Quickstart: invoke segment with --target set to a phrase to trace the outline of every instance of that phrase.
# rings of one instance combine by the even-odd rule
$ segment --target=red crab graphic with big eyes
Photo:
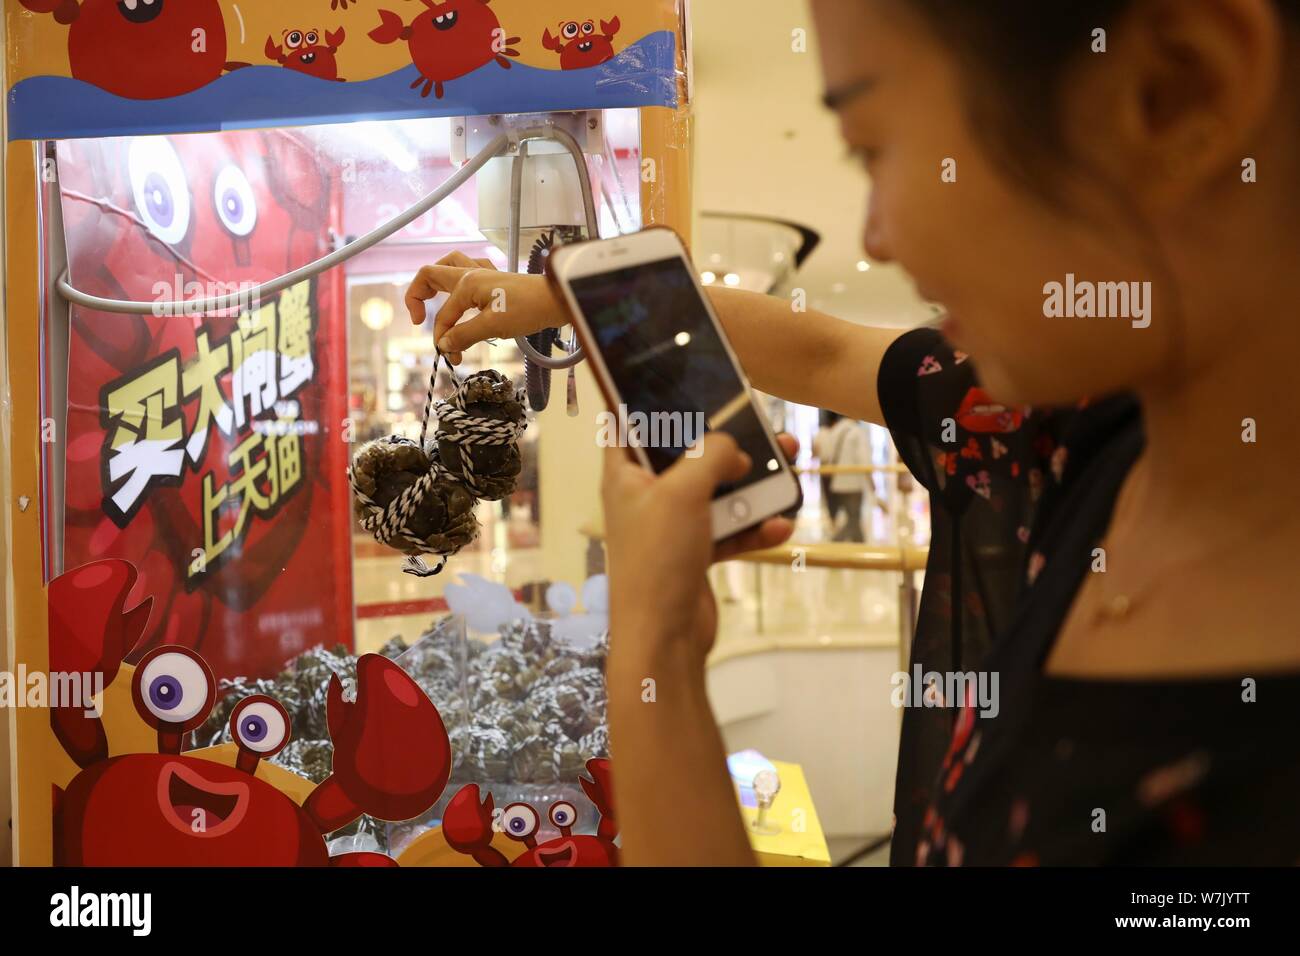
[[[613,40],[622,25],[617,15],[610,21],[600,21],[601,34],[597,34],[593,21],[566,21],[560,25],[558,36],[553,36],[548,29],[544,31],[542,41],[545,48],[559,53],[562,70],[583,69],[606,62],[615,56]]]
[[[68,55],[72,76],[119,96],[135,99],[155,99],[177,96],[198,89],[219,77],[224,71],[246,65],[226,61],[227,44],[223,12],[218,0],[23,0],[19,0],[26,9],[39,13],[52,13],[57,22],[68,25]]]
[[[341,27],[336,31],[323,33],[325,42],[321,44],[321,32],[316,29],[291,29],[283,31],[281,44],[277,44],[273,37],[268,36],[264,50],[266,57],[286,67],[321,79],[343,81],[338,75],[336,55],[345,38],[345,30]]]
[[[450,743],[437,710],[414,681],[395,663],[372,653],[358,659],[355,700],[344,701],[342,683],[333,676],[327,693],[327,719],[334,746],[332,773],[301,804],[254,774],[260,761],[276,755],[291,739],[289,714],[277,701],[260,694],[243,699],[232,712],[229,729],[239,751],[234,767],[181,753],[185,736],[205,721],[215,701],[213,672],[198,654],[179,646],[160,646],[143,656],[132,675],[132,695],[138,715],[157,732],[158,752],[110,756],[103,723],[80,704],[51,708],[51,723],[56,737],[81,770],[65,789],[54,789],[54,861],[57,865],[226,866],[278,865],[393,866],[394,860],[377,852],[330,856],[323,837],[366,813],[388,821],[413,818],[431,807],[446,785],[451,765]],[[111,559],[91,563],[54,579],[49,586],[50,666],[52,673],[103,673],[105,685],[111,684],[127,651],[143,633],[153,599],[128,609],[124,606],[137,574],[129,562]]]
[[[549,821],[561,833],[558,837],[539,843],[536,838],[541,822],[539,813],[528,803],[511,803],[501,812],[500,829],[511,839],[525,844],[527,850],[511,862],[492,845],[494,814],[493,798],[489,792],[480,804],[478,785],[465,785],[449,802],[442,824],[444,837],[449,845],[458,852],[470,855],[482,866],[547,867],[597,867],[618,865],[618,849],[614,842],[618,829],[613,815],[610,764],[606,758],[592,758],[585,766],[592,779],[580,777],[579,782],[601,815],[596,835],[571,833],[578,812],[570,802],[560,800],[549,808]]]
[[[104,429],[100,421],[102,386],[175,349],[183,365],[195,360],[199,333],[218,343],[235,329],[234,314],[199,317],[110,316],[76,308],[71,319],[65,546],[69,567],[104,557],[130,558],[139,573],[138,595],[154,595],[160,604],[133,656],[160,644],[185,644],[201,651],[219,675],[274,672],[289,644],[230,645],[219,635],[245,626],[240,616],[270,594],[296,593],[326,570],[330,524],[320,520],[322,495],[329,495],[331,445],[318,436],[303,438],[304,455],[318,463],[270,521],[251,522],[237,559],[209,567],[207,575],[190,577],[191,541],[203,541],[202,495],[162,485],[146,493],[143,504],[125,529],[104,513]],[[109,141],[71,140],[59,145],[60,180],[64,190],[64,213],[76,285],[93,293],[119,298],[146,298],[155,279],[174,281],[256,281],[323,255],[331,225],[329,170],[297,134],[281,130],[194,137],[141,137]],[[230,477],[227,457],[236,440],[211,425],[198,467],[215,471],[218,485]],[[293,394],[303,420],[318,421],[332,417],[327,391],[309,386]],[[321,280],[317,287],[322,323],[338,309],[333,283]],[[316,633],[304,630],[296,650],[332,638],[334,622],[326,615]],[[227,368],[220,385],[231,396],[232,374]],[[317,375],[330,374],[322,361]]]
[[[427,97],[432,89],[440,100],[444,94],[444,83],[468,74],[493,61],[508,70],[512,64],[507,58],[520,55],[512,46],[520,40],[519,36],[507,37],[496,16],[488,7],[490,0],[449,0],[441,4],[433,0],[420,0],[427,9],[406,26],[398,14],[380,9],[381,25],[368,34],[374,41],[385,44],[406,40],[413,63],[421,74],[411,85],[412,90],[422,86],[421,97]]]

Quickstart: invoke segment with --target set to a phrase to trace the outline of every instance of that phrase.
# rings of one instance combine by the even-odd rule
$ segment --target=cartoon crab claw
[[[458,852],[472,855],[477,862],[484,866],[505,866],[509,864],[504,854],[492,847],[494,806],[492,796],[489,792],[480,804],[478,784],[468,784],[456,793],[447,806],[442,825],[443,833],[448,845]]]
[[[337,674],[333,674],[329,682],[326,697],[326,718],[328,731],[332,739],[340,736],[353,704],[345,700],[343,695],[344,691],[343,685]]]
[[[329,865],[335,868],[393,868],[399,866],[398,862],[386,854],[366,851],[359,851],[334,855],[330,856]]]
[[[607,39],[612,39],[619,31],[621,27],[621,23],[619,17],[615,16],[612,20],[607,22],[603,20],[599,23],[603,33]]]
[[[126,655],[141,640],[153,605],[151,596],[128,610],[125,603],[139,576],[130,561],[106,559],[85,564],[53,579],[48,587],[50,672],[62,674],[101,674],[104,688],[113,682]],[[83,703],[51,708],[51,727],[67,753],[83,768],[107,757],[107,738],[99,718],[89,713]]]
[[[302,806],[324,833],[332,832],[364,813],[383,820],[398,821],[414,818],[431,807],[446,786],[451,767],[450,741],[437,710],[420,687],[396,663],[375,653],[358,658],[355,701],[345,701],[341,680],[332,677],[327,693],[327,723],[333,743],[333,773],[311,793]]]
[[[56,672],[103,672],[106,685],[115,677],[124,658],[142,637],[152,606],[152,597],[147,597],[129,611],[124,605],[138,578],[135,566],[125,560],[105,559],[88,563],[55,578],[49,585],[50,645],[50,669]]]
[[[52,13],[56,22],[65,25],[71,24],[77,17],[80,11],[79,3],[75,0],[21,0],[22,6],[36,13]]]
[[[579,781],[584,791],[602,816],[597,830],[600,836],[612,840],[617,833],[617,829],[612,799],[612,778],[609,760],[604,758],[593,758],[587,762],[586,769],[591,778],[579,777]]]
[[[400,16],[392,11],[381,9],[378,11],[381,21],[381,25],[370,31],[368,35],[377,42],[383,44],[392,43],[410,38],[410,28],[404,25]]]

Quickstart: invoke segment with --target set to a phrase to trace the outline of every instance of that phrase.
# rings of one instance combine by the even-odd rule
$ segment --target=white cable
[[[200,300],[160,302],[144,302],[103,298],[80,291],[70,284],[67,267],[61,272],[56,284],[61,295],[69,301],[87,308],[111,313],[165,316],[219,312],[270,296],[353,258],[404,228],[453,193],[489,161],[505,152],[511,141],[510,136],[503,133],[489,142],[487,146],[430,193],[405,210],[377,228],[330,253],[293,271],[249,289]]]
[[[509,270],[515,273],[518,269],[522,190],[522,170],[527,151],[525,144],[528,139],[544,138],[559,142],[570,154],[574,160],[584,207],[589,239],[599,239],[599,225],[589,173],[583,153],[575,138],[564,129],[543,127],[519,131],[517,135],[519,150],[512,167],[512,178],[508,262]],[[529,342],[526,336],[517,336],[516,343],[528,360],[539,367],[555,371],[571,368],[585,359],[585,351],[580,346],[560,358],[544,355]]]
[[[573,137],[562,128],[542,126],[499,134],[461,168],[431,192],[401,213],[363,236],[304,266],[254,287],[220,296],[186,301],[148,302],[104,298],[83,292],[71,285],[66,265],[56,282],[57,289],[66,300],[86,308],[109,313],[163,316],[220,312],[268,297],[351,259],[400,231],[451,195],[492,159],[504,154],[510,146],[532,139],[550,139],[562,144],[575,160],[590,237],[599,239],[599,228],[589,175],[581,148]],[[521,335],[515,340],[523,352],[538,365],[555,370],[569,368],[586,358],[581,347],[560,359],[542,355]],[[518,225],[514,225],[513,243],[517,243]],[[517,262],[517,245],[512,258]],[[517,168],[523,163],[516,157]]]

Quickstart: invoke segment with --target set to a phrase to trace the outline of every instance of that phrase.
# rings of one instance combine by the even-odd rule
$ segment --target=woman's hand
[[[426,316],[425,302],[442,292],[450,295],[437,312],[434,325],[435,343],[453,365],[460,363],[462,351],[472,345],[491,338],[512,338],[567,324],[569,320],[566,309],[545,277],[499,272],[488,259],[473,259],[458,251],[446,256],[435,265],[422,267],[407,289],[404,299],[414,325],[422,325]],[[466,313],[478,309],[478,314],[462,322]]]
[[[681,459],[657,478],[629,459],[622,448],[609,448],[605,460],[603,488],[610,586],[610,651],[606,670],[611,751],[615,762],[614,795],[622,837],[622,862],[626,866],[753,865],[754,859],[726,764],[726,751],[708,700],[703,662],[716,632],[716,609],[705,573],[711,562],[749,549],[774,546],[786,540],[794,529],[789,519],[777,518],[715,547],[711,535],[711,502],[716,485],[745,476],[752,464],[726,433],[711,433],[704,438],[702,456]],[[783,451],[792,458],[798,445],[788,436],[780,436]]]
[[[711,505],[717,485],[742,478],[751,468],[750,459],[727,433],[716,432],[705,435],[702,455],[683,458],[657,478],[628,457],[625,448],[607,448],[602,489],[611,595],[611,634],[627,633],[653,645],[633,648],[614,646],[611,654],[627,660],[619,651],[648,654],[651,659],[677,648],[690,650],[702,664],[716,634],[716,608],[706,575],[709,564],[749,551],[775,546],[788,540],[794,529],[790,519],[775,517],[739,536],[714,545],[711,530]],[[799,446],[791,436],[782,435],[778,438],[787,458],[793,460]]]

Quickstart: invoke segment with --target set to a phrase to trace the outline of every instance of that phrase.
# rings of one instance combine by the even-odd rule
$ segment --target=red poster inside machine
[[[338,269],[217,314],[119,314],[72,307],[69,336],[63,568],[110,556],[135,562],[142,576],[129,603],[152,595],[154,612],[135,657],[162,643],[180,644],[200,651],[218,676],[271,674],[296,653],[316,645],[352,644],[352,626],[347,434],[346,299]],[[72,285],[94,296],[159,303],[241,293],[327,253],[342,220],[337,170],[295,131],[270,130],[179,136],[64,141],[58,147],[58,176]]]

